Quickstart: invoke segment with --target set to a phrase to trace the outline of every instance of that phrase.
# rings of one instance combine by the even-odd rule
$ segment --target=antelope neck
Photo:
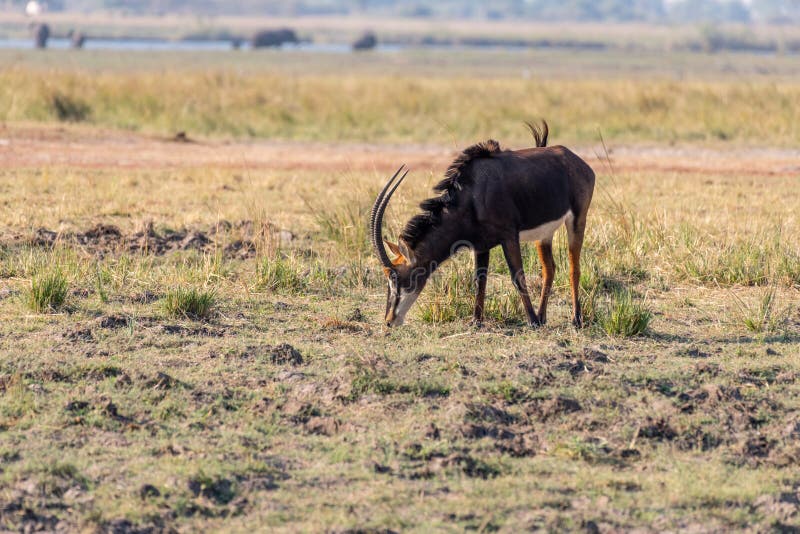
[[[429,233],[417,246],[414,251],[417,264],[425,268],[428,274],[432,274],[438,267],[455,253],[462,239],[460,237],[461,229],[456,225],[445,223],[438,227],[436,231]],[[463,246],[468,246],[472,244],[463,241]]]

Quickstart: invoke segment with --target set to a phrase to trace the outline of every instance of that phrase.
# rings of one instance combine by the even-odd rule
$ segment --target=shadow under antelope
[[[582,327],[582,319],[579,299],[580,257],[588,212],[594,190],[595,174],[586,162],[563,146],[547,147],[548,125],[543,121],[542,129],[528,124],[537,146],[520,150],[502,150],[496,141],[491,140],[468,147],[450,165],[443,180],[433,188],[440,196],[423,201],[420,205],[422,212],[407,222],[397,244],[386,242],[395,259],[390,258],[383,244],[382,229],[383,215],[392,196],[408,173],[403,164],[386,184],[376,199],[371,212],[370,231],[373,246],[388,281],[385,322],[388,327],[401,325],[407,313],[419,296],[431,274],[445,261],[461,248],[470,248],[474,251],[476,295],[473,320],[478,324],[482,323],[490,250],[496,246],[501,246],[515,286],[523,302],[530,326],[545,324],[548,297],[551,291],[555,270],[552,248],[552,236],[562,223],[567,228],[574,326]],[[543,282],[538,315],[533,308],[526,285],[520,241],[535,241],[542,266]]]

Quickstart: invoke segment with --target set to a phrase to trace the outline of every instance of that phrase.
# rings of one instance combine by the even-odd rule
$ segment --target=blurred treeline
[[[700,22],[755,22],[788,23],[800,21],[800,0],[563,0],[559,2],[548,0],[443,0],[432,2],[417,0],[240,0],[233,2],[226,0],[45,0],[50,11],[68,10],[77,11],[105,10],[133,14],[158,14],[179,13],[197,15],[341,15],[360,14],[384,16],[427,17],[450,17],[470,19],[513,19],[591,21],[635,21],[673,23]],[[0,5],[12,9],[24,6],[27,0],[7,0]]]

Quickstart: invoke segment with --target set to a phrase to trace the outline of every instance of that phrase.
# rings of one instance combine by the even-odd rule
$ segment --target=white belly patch
[[[551,240],[555,232],[568,218],[572,218],[572,212],[570,210],[561,217],[552,221],[547,222],[537,227],[520,232],[520,241],[530,242]]]

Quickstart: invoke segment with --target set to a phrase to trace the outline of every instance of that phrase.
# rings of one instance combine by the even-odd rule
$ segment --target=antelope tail
[[[542,124],[541,128],[532,124],[532,123],[526,121],[525,124],[530,131],[535,141],[537,147],[546,147],[548,139],[549,133],[549,127],[546,121],[542,119]]]

